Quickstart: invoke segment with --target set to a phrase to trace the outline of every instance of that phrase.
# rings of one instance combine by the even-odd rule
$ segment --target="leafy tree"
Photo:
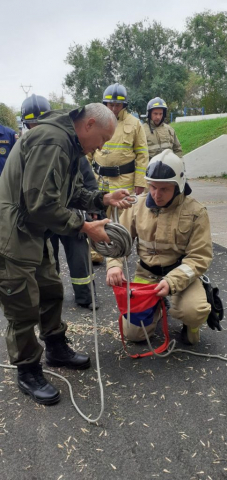
[[[70,47],[66,60],[66,62],[73,67],[72,72],[66,75],[65,82],[65,86],[67,90],[72,96],[75,102],[80,105],[84,105],[90,102],[98,102],[102,101],[103,89],[110,83],[114,81],[111,71],[111,67],[109,59],[109,52],[105,45],[100,40],[93,40],[90,44],[84,47],[80,45],[75,45]]]
[[[108,45],[112,55],[114,69],[117,73],[119,80],[127,86],[131,107],[141,113],[145,113],[147,103],[152,97],[159,96],[164,98],[168,103],[176,99],[180,104],[184,95],[184,84],[187,78],[187,74],[185,69],[179,62],[176,55],[176,49],[178,33],[169,29],[164,29],[159,23],[155,22],[151,25],[145,21],[137,23],[133,25],[119,25],[113,35],[111,35]]]
[[[227,94],[227,79],[226,75],[227,65],[227,50],[226,46],[227,24],[227,12],[222,12],[215,14],[208,11],[200,14],[196,14],[194,17],[187,19],[186,30],[178,39],[178,44],[180,48],[181,61],[187,66],[188,70],[193,70],[201,79],[201,84],[203,103],[206,104],[206,112],[211,111],[222,111],[226,104]]]
[[[0,124],[11,128],[16,131],[18,131],[18,127],[16,119],[16,115],[14,111],[9,107],[4,104],[5,103],[0,103]]]
[[[66,104],[65,98],[62,93],[62,96],[58,96],[55,92],[51,92],[49,95],[49,102],[52,110],[61,109],[66,109],[71,110],[76,107],[75,106],[75,105],[67,103]]]
[[[145,21],[131,25],[119,24],[113,34],[104,42],[95,40],[85,47],[78,45],[71,46],[65,62],[73,67],[73,71],[66,76],[65,85],[77,103],[83,104],[102,100],[103,92],[109,84],[117,82],[123,83],[127,87],[130,107],[140,114],[146,112],[146,105],[150,98],[157,96],[163,96],[167,102],[177,100],[180,104],[184,96],[184,84],[187,78],[186,70],[177,57],[177,43],[178,33],[172,30],[165,29],[159,24],[155,22],[151,25]]]

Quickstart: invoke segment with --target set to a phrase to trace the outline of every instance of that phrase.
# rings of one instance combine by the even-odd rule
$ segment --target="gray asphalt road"
[[[227,478],[226,389],[227,362],[216,359],[194,356],[187,353],[176,353],[165,359],[147,359],[133,360],[124,355],[118,331],[118,313],[113,293],[105,284],[105,265],[95,267],[97,288],[101,306],[97,313],[100,361],[105,400],[104,414],[97,425],[90,425],[81,418],[71,404],[67,385],[59,379],[52,378],[53,383],[61,389],[61,403],[51,407],[39,406],[18,391],[15,370],[0,369],[1,417],[0,453],[2,462],[1,480],[105,480],[169,479],[174,480],[221,480]],[[65,296],[63,316],[69,323],[69,337],[73,340],[75,348],[89,352],[92,359],[92,368],[84,372],[73,372],[66,369],[53,369],[66,377],[72,384],[76,402],[85,414],[97,417],[100,410],[100,397],[95,362],[92,315],[75,306],[66,264],[62,257],[62,276],[65,288]],[[227,356],[227,345],[226,320],[222,320],[223,332],[213,332],[205,325],[202,330],[201,341],[198,347],[188,349],[193,352]],[[209,272],[211,280],[218,285],[226,307],[227,291],[227,263],[226,248],[214,244],[214,260]],[[3,335],[5,322],[1,313],[0,321],[1,343],[0,363],[8,362]],[[179,340],[180,324],[176,321],[169,319],[170,337]],[[155,347],[162,342],[162,332],[160,326],[152,343]],[[146,344],[138,345],[130,344],[129,348],[131,352],[146,350]],[[129,261],[129,270],[133,273],[135,254]],[[177,348],[186,348],[178,341]]]

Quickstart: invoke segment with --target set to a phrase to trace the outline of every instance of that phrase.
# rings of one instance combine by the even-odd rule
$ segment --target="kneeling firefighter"
[[[137,252],[139,257],[133,282],[149,284],[159,283],[155,290],[158,296],[163,297],[170,295],[171,305],[169,312],[172,317],[179,320],[183,324],[181,334],[183,342],[189,344],[195,344],[199,342],[200,336],[200,326],[207,321],[212,307],[207,300],[206,293],[200,278],[207,270],[212,260],[212,245],[209,220],[206,208],[191,196],[191,190],[186,181],[183,160],[173,153],[169,148],[160,153],[149,162],[145,177],[149,187],[149,193],[140,195],[137,204],[133,205],[131,211],[124,211],[120,217],[120,223],[124,225],[131,234],[132,238],[137,240]],[[116,285],[121,286],[125,278],[123,272],[123,259],[107,259],[107,284],[111,286]],[[124,321],[124,333],[128,339],[136,341],[144,339],[144,334],[142,328]],[[155,318],[151,321],[151,325],[146,328],[149,335],[153,333],[158,319],[159,311]]]

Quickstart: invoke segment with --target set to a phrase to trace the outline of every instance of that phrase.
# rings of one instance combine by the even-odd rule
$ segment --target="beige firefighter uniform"
[[[153,157],[161,152],[166,149],[171,149],[177,156],[181,158],[183,154],[181,146],[179,141],[173,128],[163,122],[158,126],[155,125],[154,122],[150,121],[150,128],[147,122],[143,126],[146,135],[148,147],[149,155],[149,159],[153,158]]]
[[[171,303],[170,315],[179,320],[189,327],[188,339],[192,344],[199,340],[199,326],[207,320],[211,308],[207,301],[204,288],[199,278],[208,268],[212,259],[212,245],[208,215],[206,209],[194,199],[183,194],[176,196],[169,207],[149,209],[146,205],[146,194],[142,194],[138,199],[138,203],[132,206],[132,208],[122,213],[120,221],[128,230],[131,234],[133,239],[137,238],[137,252],[139,256],[134,281],[144,283],[156,283],[163,277],[170,285]],[[122,269],[123,265],[123,259],[107,259],[107,269],[118,266]],[[163,269],[163,274],[156,275],[142,266],[141,261],[146,267],[154,269]],[[171,269],[167,274],[166,270],[169,265]]]
[[[109,142],[105,143],[101,151],[97,150],[93,155],[88,155],[89,160],[93,163],[94,170],[97,176],[99,190],[111,193],[119,188],[125,188],[132,192],[135,186],[147,187],[144,177],[148,163],[148,153],[146,137],[143,127],[140,121],[132,115],[128,113],[126,109],[122,109],[119,114],[117,127],[113,136]],[[110,173],[116,176],[108,175],[108,167],[114,167]],[[107,167],[106,174],[102,175],[102,167]],[[123,170],[121,174],[121,167]]]

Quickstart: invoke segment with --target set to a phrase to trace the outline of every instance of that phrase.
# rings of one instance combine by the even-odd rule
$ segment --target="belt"
[[[182,262],[182,258],[184,257],[180,257],[180,259],[174,264],[168,266],[162,267],[161,265],[157,265],[152,267],[149,266],[141,260],[140,259],[140,264],[143,268],[147,270],[156,276],[164,276],[168,274],[169,272],[175,268],[177,268]]]
[[[135,170],[135,160],[132,161],[124,165],[111,167],[101,166],[95,161],[93,163],[94,169],[96,173],[97,174],[101,176],[113,177],[117,177],[120,175],[129,173],[133,173]]]

